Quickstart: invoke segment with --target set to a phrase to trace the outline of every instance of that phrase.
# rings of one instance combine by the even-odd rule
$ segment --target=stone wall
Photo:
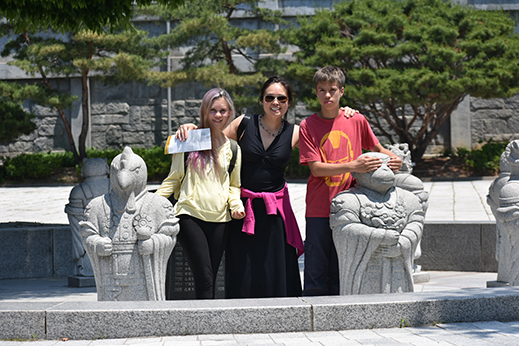
[[[491,139],[495,141],[504,142],[509,142],[519,138],[519,95],[515,95],[514,97],[506,99],[493,99],[487,100],[471,97],[470,107],[471,115],[471,135],[473,146],[478,146],[479,142],[486,142]]]

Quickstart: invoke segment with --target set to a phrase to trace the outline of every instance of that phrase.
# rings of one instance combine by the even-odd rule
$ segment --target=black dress
[[[252,201],[255,218],[255,230],[254,235],[248,235],[242,232],[243,220],[232,220],[225,257],[226,298],[291,297],[302,295],[302,291],[296,249],[288,244],[283,220],[280,215],[267,215],[263,199],[257,198]],[[259,130],[258,116],[254,115],[247,124],[242,139],[239,143],[242,152],[241,183],[242,187],[254,192],[276,192],[284,188],[286,181],[284,177],[284,173],[291,156],[294,125],[286,123],[280,135],[277,136],[267,150],[264,149]]]

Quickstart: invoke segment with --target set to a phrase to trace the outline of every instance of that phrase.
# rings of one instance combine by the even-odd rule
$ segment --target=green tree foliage
[[[327,65],[336,65],[346,73],[346,81],[344,102],[361,110],[375,128],[392,142],[409,143],[414,160],[420,160],[426,149],[459,103],[468,95],[485,98],[495,98],[508,97],[519,92],[519,36],[514,31],[516,25],[506,13],[499,11],[481,11],[470,7],[456,6],[447,1],[437,0],[355,0],[336,4],[333,10],[318,11],[314,17],[300,19],[298,28],[293,30],[290,41],[300,49],[288,72],[290,76],[294,76],[307,88],[305,96],[308,103],[317,106],[315,97],[310,89],[313,75],[317,68]]]
[[[33,76],[40,75],[44,85],[51,89],[48,79],[49,74],[65,76],[80,76],[82,80],[82,93],[81,97],[83,121],[78,143],[79,155],[76,151],[76,146],[72,137],[69,124],[62,110],[63,104],[51,105],[57,109],[68,133],[72,151],[78,163],[86,156],[86,149],[85,145],[89,123],[88,78],[95,71],[100,79],[114,83],[130,81],[144,82],[150,69],[159,63],[163,54],[156,44],[153,39],[148,38],[148,32],[133,29],[114,34],[106,33],[97,33],[90,31],[81,31],[73,35],[43,37],[36,35],[32,36],[28,45],[27,35],[19,35],[18,39],[8,42],[2,52],[2,56],[12,55],[16,59],[9,64],[17,66]]]
[[[121,0],[117,1],[95,0],[75,0],[71,1],[57,0],[3,0],[0,9],[0,15],[6,18],[10,26],[14,27],[16,32],[33,31],[50,28],[57,32],[78,32],[82,30],[89,30],[100,33],[107,30],[114,32],[124,29],[133,29],[131,22],[134,6],[144,6],[153,3],[158,3],[169,8],[173,8],[184,2],[184,0]]]
[[[60,94],[53,90],[34,84],[29,84],[9,83],[4,81],[0,81],[0,142],[11,142],[22,134],[29,134],[36,129],[36,125],[33,120],[34,115],[24,110],[22,106],[23,102],[27,100],[46,106],[53,107],[57,106],[68,107],[73,102],[74,98],[68,95]]]
[[[219,86],[232,92],[235,103],[239,107],[252,104],[257,96],[257,88],[265,79],[265,75],[278,72],[280,64],[276,58],[283,50],[279,42],[281,37],[275,26],[284,24],[280,12],[258,7],[257,1],[243,0],[192,0],[174,10],[156,6],[143,7],[139,13],[158,16],[162,19],[172,21],[172,29],[170,35],[163,35],[158,39],[159,45],[165,49],[169,47],[185,49],[185,55],[180,62],[181,69],[169,72],[157,72],[150,75],[150,82],[165,87],[196,80],[210,87]],[[257,18],[258,27],[250,28],[240,26],[239,16]],[[238,56],[250,66],[242,69],[237,63]]]

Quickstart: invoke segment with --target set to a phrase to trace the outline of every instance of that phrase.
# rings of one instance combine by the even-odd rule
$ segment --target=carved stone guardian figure
[[[413,257],[423,232],[424,212],[417,195],[395,186],[395,175],[388,167],[389,156],[381,153],[366,153],[366,155],[382,158],[383,164],[376,171],[365,173],[351,173],[356,180],[356,187],[340,193],[332,200],[330,222],[339,262],[340,291],[342,295],[405,292],[414,291],[412,275],[413,271]]]
[[[489,205],[496,220],[496,259],[498,262],[498,270],[497,281],[491,281],[487,282],[487,287],[504,286],[509,285],[510,265],[510,240],[502,224],[502,222],[498,216],[497,210],[500,206],[499,196],[502,188],[508,181],[510,177],[510,169],[508,160],[510,156],[511,146],[509,143],[500,158],[500,172],[498,177],[491,183],[487,197],[487,204]]]
[[[494,181],[491,188],[488,200],[494,200],[497,189],[499,191],[499,206],[495,212],[497,232],[497,251],[496,255],[498,258],[498,281],[503,285],[508,285],[519,286],[519,139],[509,143],[504,153],[504,157],[509,168],[510,174],[508,180],[504,173],[502,179]],[[487,286],[495,286],[488,283]],[[501,188],[498,187],[503,184]]]
[[[105,159],[98,158],[84,159],[81,171],[84,181],[72,189],[69,196],[69,203],[64,207],[68,217],[72,233],[72,256],[76,264],[74,271],[74,276],[89,277],[94,277],[92,266],[83,245],[79,222],[83,220],[84,211],[88,203],[94,198],[108,193],[110,188],[110,182],[108,177],[109,169]]]
[[[412,176],[413,166],[410,149],[407,143],[396,143],[398,144],[391,145],[387,147],[389,150],[402,159],[401,169],[395,173],[395,181],[394,186],[404,189],[413,193],[419,198],[424,214],[427,213],[429,193],[425,190],[424,185],[421,179],[413,175]],[[413,269],[413,277],[414,283],[428,282],[430,278],[429,274],[421,271],[421,266],[414,264]],[[414,256],[414,260],[415,260],[421,257],[421,242],[418,242]]]
[[[80,222],[85,248],[91,259],[95,277],[99,301],[108,300],[165,300],[165,276],[168,259],[176,242],[176,236],[179,231],[178,220],[174,215],[172,204],[165,198],[147,191],[147,168],[145,162],[128,147],[112,161],[110,172],[111,191],[92,200],[86,208],[84,220]]]

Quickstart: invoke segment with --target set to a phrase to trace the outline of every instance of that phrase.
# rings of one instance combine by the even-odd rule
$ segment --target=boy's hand
[[[347,106],[345,107],[341,107],[340,110],[343,111],[344,111],[344,115],[347,119],[348,118],[355,116],[353,115],[359,111],[354,109],[353,109]]]
[[[391,156],[391,157],[388,163],[388,167],[394,172],[398,172],[400,170],[402,163],[402,161],[400,157],[395,155],[396,156]]]
[[[360,173],[365,173],[369,172],[374,171],[379,168],[382,164],[382,160],[379,158],[368,156],[361,156],[355,160],[355,167],[352,171]]]
[[[175,137],[181,141],[186,141],[188,137],[188,132],[191,130],[198,129],[196,128],[198,127],[193,124],[184,124],[179,127],[175,134]]]

